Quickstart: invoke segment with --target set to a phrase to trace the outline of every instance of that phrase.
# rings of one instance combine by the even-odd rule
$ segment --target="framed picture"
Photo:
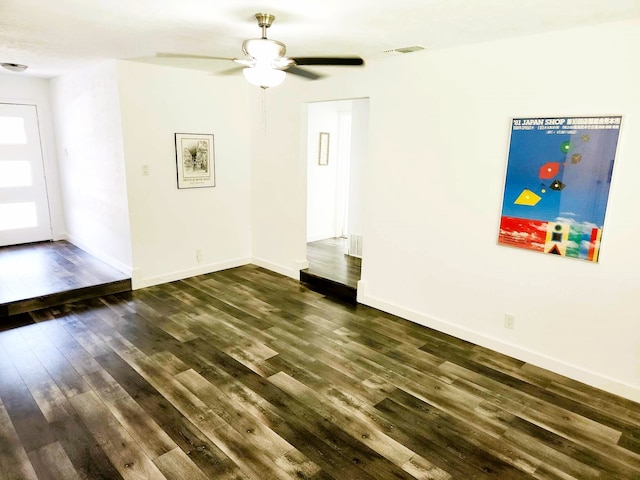
[[[589,117],[517,118],[512,120],[511,133],[500,226],[498,244],[554,255],[585,260],[591,262],[598,262],[603,228],[622,118],[621,116],[593,116]]]
[[[214,141],[214,136],[211,134],[197,134],[175,133],[175,140],[177,171],[177,185],[179,189],[192,188],[211,187],[215,187]]]
[[[329,139],[330,137],[328,132],[320,132],[319,137],[319,149],[318,164],[322,166],[328,166],[329,146]]]

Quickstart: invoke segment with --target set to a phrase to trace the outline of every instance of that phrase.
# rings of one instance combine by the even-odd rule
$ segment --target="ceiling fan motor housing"
[[[268,39],[266,35],[266,29],[270,27],[275,19],[274,15],[266,13],[256,13],[254,17],[258,20],[258,24],[262,29],[262,38],[245,40],[242,47],[244,54],[251,58],[256,62],[254,66],[260,66],[266,68],[284,69],[294,63],[285,57],[286,51],[285,45],[281,42],[274,40]]]
[[[245,54],[259,62],[269,62],[285,56],[286,48],[284,44],[278,41],[264,38],[258,39],[248,39],[243,42],[243,51]]]

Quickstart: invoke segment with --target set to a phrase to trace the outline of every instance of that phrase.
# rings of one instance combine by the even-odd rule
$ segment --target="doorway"
[[[0,104],[0,247],[10,245],[50,240],[52,236],[51,224],[37,112],[36,105],[8,104]]]
[[[368,98],[311,103],[307,105],[307,259],[309,263],[308,272],[354,289],[360,277],[361,253],[351,247],[362,245],[361,217],[364,206],[361,184],[366,163],[368,128]]]

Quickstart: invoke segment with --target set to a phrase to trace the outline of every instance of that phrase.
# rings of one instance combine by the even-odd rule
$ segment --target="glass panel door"
[[[47,240],[52,238],[46,185],[45,180],[36,106],[30,105],[0,104],[0,246]]]

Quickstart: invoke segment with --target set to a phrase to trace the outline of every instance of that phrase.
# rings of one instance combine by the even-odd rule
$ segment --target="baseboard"
[[[545,355],[483,334],[445,321],[436,319],[423,314],[366,294],[366,286],[362,280],[358,284],[358,291],[357,302],[400,317],[421,325],[453,336],[537,366],[633,401],[640,402],[640,388],[615,379],[603,376],[599,374]]]
[[[299,261],[295,262],[293,267],[288,267],[270,262],[265,260],[254,257],[252,258],[250,263],[255,265],[280,274],[294,279],[299,281],[300,274],[300,270],[304,268],[308,268],[308,262],[304,261]]]
[[[223,270],[242,266],[251,263],[251,258],[239,258],[222,262],[199,265],[196,267],[172,272],[152,277],[144,277],[142,272],[137,268],[132,277],[132,289],[134,290],[170,282]]]
[[[308,260],[304,260],[295,261],[294,264],[294,269],[298,270],[298,271],[309,268],[309,264]]]
[[[91,247],[72,235],[64,234],[59,236],[59,240],[65,240],[105,263],[128,276],[132,278],[132,267],[124,264],[101,251]]]
[[[319,234],[308,236],[306,240],[308,242],[306,243],[312,242],[329,239],[335,238],[337,236],[333,233],[325,233],[323,234]]]

